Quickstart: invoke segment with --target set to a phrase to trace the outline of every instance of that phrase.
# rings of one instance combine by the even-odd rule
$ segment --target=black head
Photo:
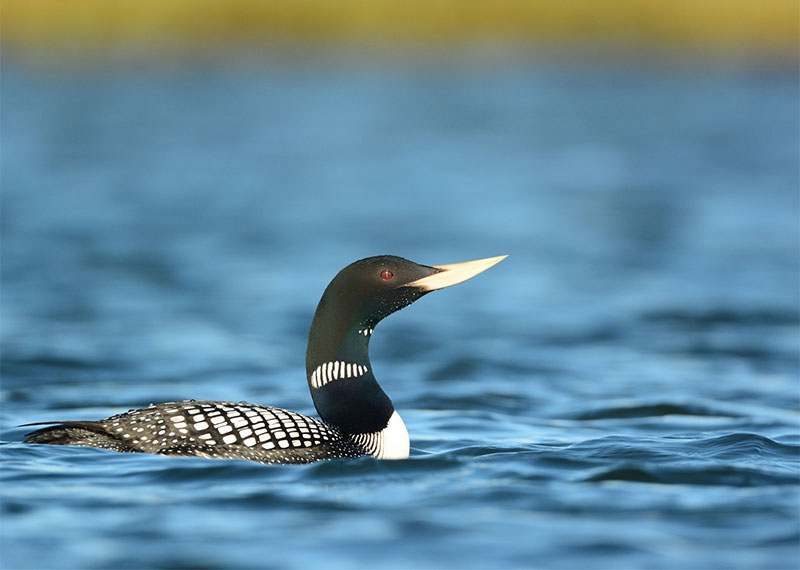
[[[323,302],[328,297],[338,305],[344,307],[360,325],[373,327],[381,320],[390,314],[411,304],[430,290],[411,284],[440,272],[436,268],[418,264],[397,256],[384,255],[368,258],[355,262],[341,270],[331,282],[323,295]]]
[[[336,357],[345,344],[350,351],[354,348],[348,340],[355,331],[370,330],[380,321],[392,313],[409,305],[429,292],[462,282],[489,268],[506,257],[504,256],[448,265],[429,266],[421,265],[397,256],[384,255],[362,259],[347,266],[338,273],[327,287],[317,307],[309,338],[309,364]]]

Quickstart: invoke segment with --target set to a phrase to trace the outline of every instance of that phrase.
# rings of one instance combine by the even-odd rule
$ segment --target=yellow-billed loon
[[[29,425],[55,424],[29,434],[26,443],[84,446],[108,449],[120,452],[139,452],[166,455],[245,459],[265,463],[305,463],[325,459],[368,455],[382,459],[406,459],[409,455],[409,437],[405,424],[376,380],[368,356],[369,341],[375,327],[386,316],[409,305],[429,292],[458,284],[488,269],[506,257],[501,256],[448,265],[424,266],[396,256],[369,257],[353,263],[339,272],[327,287],[317,307],[310,329],[306,357],[306,375],[314,404],[321,420],[287,410],[255,404],[214,401],[186,401],[161,403],[96,421],[43,422]]]

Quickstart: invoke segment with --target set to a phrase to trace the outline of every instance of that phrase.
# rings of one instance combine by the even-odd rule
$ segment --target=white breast
[[[354,442],[365,449],[367,453],[379,459],[405,459],[409,457],[410,441],[407,429],[402,419],[395,410],[386,427],[381,431],[350,436]]]

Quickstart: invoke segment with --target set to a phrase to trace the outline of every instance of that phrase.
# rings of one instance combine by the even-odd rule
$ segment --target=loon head
[[[476,275],[502,260],[503,256],[449,265],[429,266],[421,265],[397,256],[385,255],[363,259],[353,263],[341,270],[331,282],[322,297],[318,311],[332,302],[359,324],[373,326],[390,314],[409,305],[429,292],[460,283]]]
[[[392,313],[409,305],[427,293],[463,282],[493,266],[508,256],[501,256],[454,264],[426,266],[396,256],[384,255],[359,260],[342,269],[328,285],[317,307],[309,335],[306,359],[307,376],[314,404],[322,419],[348,433],[374,432],[385,428],[394,411],[392,404],[375,379],[368,357],[369,338],[378,322]]]

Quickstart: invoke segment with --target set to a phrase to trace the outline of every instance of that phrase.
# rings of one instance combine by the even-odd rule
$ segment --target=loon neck
[[[361,434],[381,431],[387,426],[394,411],[392,402],[379,385],[373,373],[368,354],[369,341],[376,322],[360,321],[356,318],[349,318],[334,304],[326,304],[323,300],[318,307],[310,330],[306,359],[306,370],[308,382],[314,404],[322,420],[349,434]]]

